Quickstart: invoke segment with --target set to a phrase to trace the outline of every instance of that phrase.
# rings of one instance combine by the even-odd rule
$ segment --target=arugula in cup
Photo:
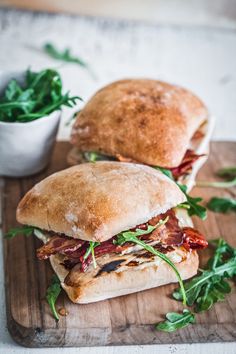
[[[4,92],[0,98],[0,121],[12,123],[17,122],[26,123],[38,119],[62,108],[62,106],[72,107],[76,105],[77,100],[81,100],[80,96],[70,96],[68,91],[65,95],[62,91],[62,83],[61,78],[58,72],[52,69],[45,69],[39,72],[32,72],[31,70],[27,70],[24,84],[19,84],[14,78],[9,82]]]

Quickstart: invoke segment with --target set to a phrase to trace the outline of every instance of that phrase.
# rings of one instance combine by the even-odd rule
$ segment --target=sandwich
[[[207,247],[207,242],[202,234],[193,228],[192,222],[185,209],[186,197],[177,184],[159,171],[145,165],[120,162],[105,161],[101,162],[81,164],[53,174],[34,186],[23,198],[20,202],[17,209],[17,219],[21,224],[33,226],[35,235],[45,243],[36,251],[39,260],[50,259],[51,264],[68,296],[75,303],[89,303],[136,292],[179,281],[181,285],[183,280],[192,277],[197,273],[199,261],[197,250]]]
[[[160,81],[144,79],[127,79],[112,83],[99,90],[87,103],[77,116],[71,132],[71,142],[74,147],[68,155],[68,163],[72,165],[86,161],[111,160],[126,162],[142,163],[156,168],[167,169],[171,171],[175,180],[186,185],[189,190],[193,187],[196,173],[207,158],[209,142],[213,124],[212,119],[202,101],[191,92],[183,88]]]

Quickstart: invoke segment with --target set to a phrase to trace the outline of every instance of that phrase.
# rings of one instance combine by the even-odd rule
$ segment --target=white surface
[[[34,9],[53,12],[66,12],[74,14],[78,14],[98,16],[104,16],[116,18],[128,19],[167,24],[175,24],[204,25],[216,27],[214,25],[225,27],[236,28],[235,18],[236,12],[235,0],[127,0],[78,0],[27,0],[0,0],[0,4],[7,6],[11,5],[29,9]]]
[[[150,77],[169,81],[186,87],[192,90],[201,97],[217,120],[214,139],[234,139],[236,134],[233,128],[236,116],[236,30],[205,28],[200,27],[158,26],[124,22],[114,22],[107,20],[58,15],[51,15],[43,14],[39,16],[28,13],[0,11],[0,23],[2,27],[0,34],[0,70],[21,70],[28,66],[39,68],[50,66],[59,68],[63,78],[66,89],[70,89],[72,93],[80,95],[85,101],[100,87],[114,80],[127,77]],[[73,53],[78,54],[88,62],[97,76],[96,80],[85,70],[76,65],[63,64],[47,57],[40,49],[46,41],[51,41],[60,48],[71,47]],[[62,123],[59,138],[67,139],[70,129]],[[64,123],[68,118],[68,109],[64,116]]]
[[[236,123],[236,59],[236,31],[227,29],[215,29],[191,27],[139,25],[120,22],[61,16],[35,15],[28,13],[21,13],[0,11],[0,67],[1,71],[10,70],[20,70],[30,65],[35,68],[41,68],[49,65],[58,67],[63,77],[66,88],[82,96],[85,100],[98,88],[110,81],[123,77],[133,76],[150,77],[167,80],[186,86],[198,94],[206,103],[212,112],[218,119],[214,137],[218,139],[235,139]],[[56,353],[94,353],[98,354],[139,353],[165,353],[172,354],[176,353],[187,354],[203,353],[214,354],[218,353],[227,354],[236,353],[235,343],[216,344],[168,345],[97,348],[63,349],[25,349],[14,344],[10,338],[6,329],[3,272],[0,272],[0,353],[8,354],[19,353],[43,353],[47,354]],[[62,65],[48,58],[38,50],[45,41],[52,41],[60,47],[70,46],[74,52],[87,59],[97,76],[97,81],[94,81],[86,71],[74,65]],[[59,138],[68,138],[69,129],[62,123]],[[2,245],[0,241],[0,258],[2,261]],[[64,122],[69,112],[64,113]]]

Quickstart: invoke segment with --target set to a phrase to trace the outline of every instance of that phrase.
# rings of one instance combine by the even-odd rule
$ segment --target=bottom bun
[[[178,281],[175,273],[171,267],[166,263],[162,261],[156,262],[150,262],[141,266],[125,267],[117,271],[107,271],[95,276],[90,274],[82,273],[78,270],[67,271],[64,266],[60,264],[63,260],[58,256],[51,256],[50,260],[53,268],[60,280],[62,286],[67,293],[72,302],[82,304],[91,303],[119,296],[141,291],[171,283]],[[198,254],[195,250],[191,252],[186,252],[186,255],[181,262],[175,264],[183,280],[187,279],[193,276],[197,273],[199,262]]]

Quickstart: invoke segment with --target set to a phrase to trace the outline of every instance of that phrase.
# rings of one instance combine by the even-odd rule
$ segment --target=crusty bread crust
[[[177,86],[154,80],[140,79],[128,79],[115,82],[101,89],[93,96],[79,113],[72,129],[71,143],[78,147],[80,151],[96,151],[112,156],[117,154],[145,164],[166,167],[174,167],[179,165],[189,145],[190,140],[196,130],[208,118],[208,112],[202,101],[189,91]]]
[[[74,272],[73,277],[78,283],[77,285],[70,284],[70,280],[66,279],[71,275],[60,263],[61,261],[58,256],[51,256],[50,259],[52,266],[62,283],[62,286],[67,293],[72,302],[82,304],[100,301],[106,299],[149,289],[170,283],[177,282],[177,278],[172,268],[166,263],[162,261],[157,264],[155,262],[149,263],[145,266],[135,266],[131,268],[126,267],[124,270],[117,272],[105,272],[98,277],[88,277],[79,285],[81,273],[80,271]],[[198,255],[196,251],[186,252],[186,258],[179,263],[175,264],[183,280],[190,278],[196,274],[198,269],[199,261]]]
[[[127,230],[149,220],[154,217],[185,201],[185,197],[176,184],[160,172],[150,167],[136,164],[116,162],[98,162],[78,165],[51,175],[33,187],[24,197],[19,204],[17,210],[17,219],[20,223],[30,225],[69,236],[85,240],[104,241],[108,239],[122,231]]]
[[[195,179],[198,172],[203,165],[207,161],[209,154],[209,149],[210,149],[209,145],[213,130],[215,125],[215,121],[214,117],[210,116],[200,131],[203,131],[203,136],[199,139],[190,142],[190,144],[188,148],[193,149],[195,153],[200,155],[204,153],[204,156],[201,156],[198,160],[194,162],[191,172],[185,176],[178,179],[179,182],[186,185],[189,192],[194,187],[195,183]],[[67,156],[67,161],[70,166],[73,166],[82,163],[88,162],[84,157],[82,152],[78,148],[74,146],[69,152]]]

